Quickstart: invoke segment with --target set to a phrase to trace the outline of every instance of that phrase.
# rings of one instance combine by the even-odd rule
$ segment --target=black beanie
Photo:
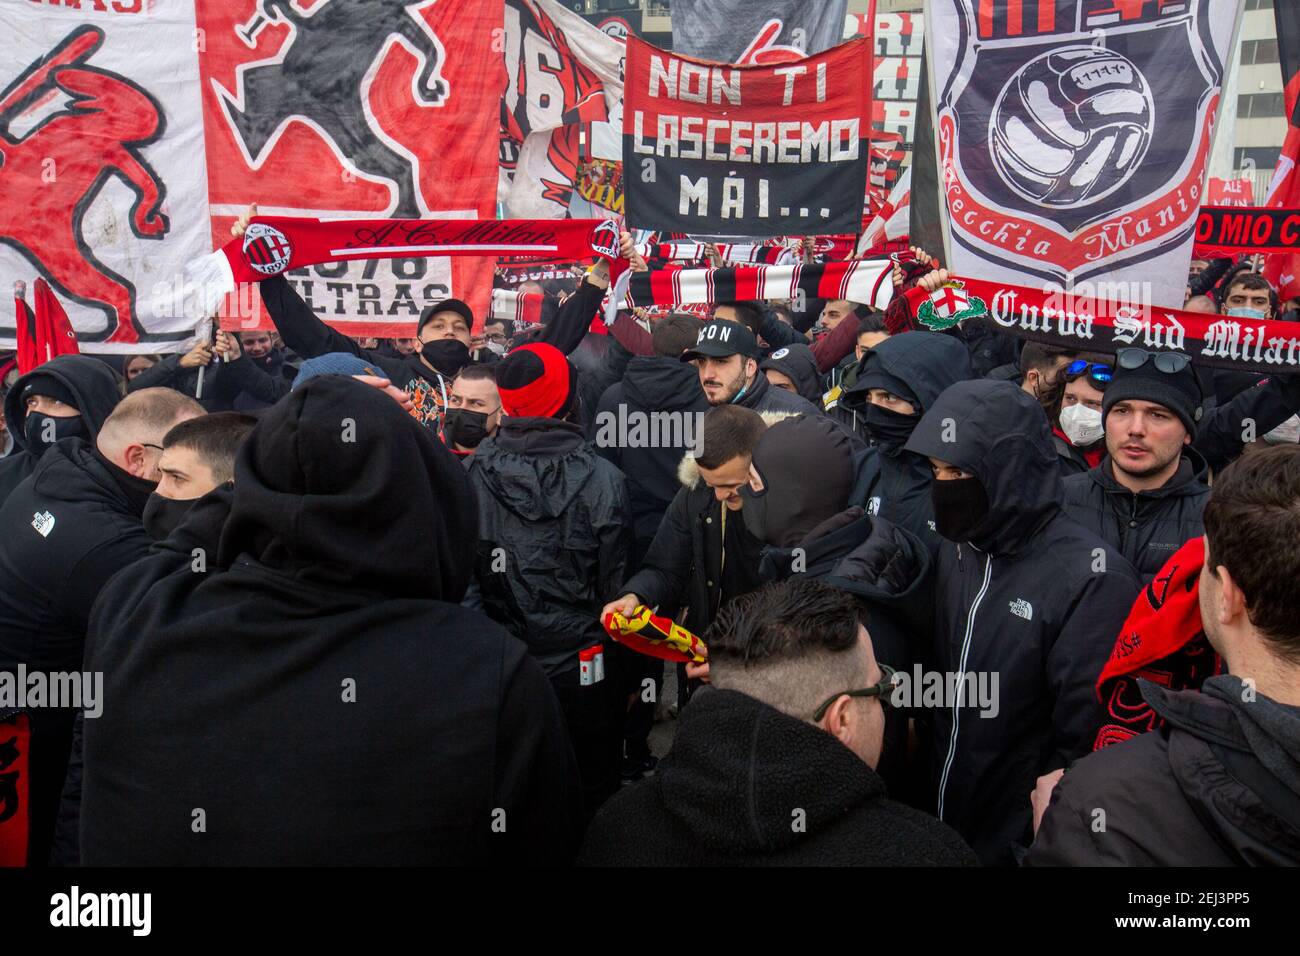
[[[23,387],[22,398],[24,402],[30,396],[42,396],[56,400],[80,410],[79,402],[71,390],[62,382],[52,376],[38,373],[33,373]]]
[[[474,317],[470,307],[462,300],[451,298],[439,302],[427,307],[421,312],[417,327],[417,337],[429,320],[439,312],[450,311],[458,314],[464,318],[469,329],[473,329]]]
[[[1115,368],[1112,380],[1104,391],[1103,406],[1103,421],[1116,403],[1125,400],[1149,401],[1166,408],[1180,419],[1189,434],[1194,437],[1202,414],[1202,399],[1195,369],[1190,363],[1176,373],[1161,372],[1152,359],[1135,369]]]
[[[755,493],[748,484],[740,489],[745,525],[752,535],[767,544],[785,548],[797,545],[816,527],[847,508],[855,474],[853,441],[848,432],[827,416],[814,414],[793,416],[774,423],[760,437],[752,456],[752,466],[763,482],[763,490]]]

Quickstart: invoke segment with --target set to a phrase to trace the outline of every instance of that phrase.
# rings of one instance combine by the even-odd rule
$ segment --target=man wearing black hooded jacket
[[[571,757],[553,695],[525,647],[480,614],[458,606],[471,576],[477,518],[463,466],[384,393],[341,376],[323,375],[305,383],[265,414],[238,452],[233,492],[221,487],[199,501],[168,540],[112,583],[94,608],[86,666],[106,673],[105,694],[115,704],[85,726],[85,771],[81,825],[82,861],[88,865],[475,865],[494,863],[564,864],[576,846],[578,797]],[[192,826],[201,807],[205,829]]]
[[[119,401],[121,394],[114,375],[105,363],[89,356],[63,355],[44,363],[18,379],[5,396],[5,420],[14,441],[14,451],[0,462],[0,504],[31,473],[49,446],[64,437],[79,437],[93,444],[103,423]]]
[[[1009,381],[978,380],[957,383],[941,394],[914,430],[904,449],[931,459],[935,475],[931,490],[937,530],[948,540],[939,549],[935,573],[933,658],[937,672],[998,679],[991,700],[977,706],[973,694],[947,693],[942,707],[927,709],[933,736],[932,784],[936,813],[967,839],[985,864],[1011,862],[1015,845],[1027,845],[1032,834],[1028,795],[1037,777],[1089,752],[1103,717],[1093,687],[1141,585],[1136,572],[1119,553],[1061,512],[1061,480],[1048,425],[1039,402]]]
[[[142,514],[160,476],[158,465],[163,437],[177,423],[204,414],[197,402],[171,389],[145,389],[125,398],[102,424],[93,445],[77,437],[62,439],[45,451],[32,475],[17,487],[0,509],[0,671],[14,671],[20,664],[32,672],[59,673],[80,672],[92,606],[108,580],[142,556],[151,544],[142,524]],[[66,706],[31,708],[29,865],[45,865],[71,749],[75,708]]]
[[[866,492],[865,510],[917,535],[933,551],[943,540],[934,527],[934,515],[930,497],[932,469],[926,457],[907,451],[904,446],[923,415],[950,385],[973,377],[968,352],[956,338],[931,332],[915,331],[886,338],[862,356],[852,385],[840,395],[840,404],[846,409],[858,412],[860,426],[871,438],[877,453],[878,469]]]

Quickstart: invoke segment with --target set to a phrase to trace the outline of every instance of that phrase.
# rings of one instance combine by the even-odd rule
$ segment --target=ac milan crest
[[[612,259],[618,258],[620,251],[620,233],[617,220],[613,219],[606,219],[596,226],[592,231],[590,242],[592,249],[605,256]]]
[[[1111,0],[945,0],[936,6],[933,22],[937,134],[953,243],[951,266],[960,270],[992,266],[1053,281],[1078,281],[1137,265],[1178,249],[1191,239],[1224,69],[1224,53],[1233,35],[1238,5],[1207,0],[1118,2]]]
[[[246,230],[242,247],[244,255],[251,268],[264,275],[271,276],[278,275],[287,268],[292,254],[292,249],[288,239],[280,230],[263,223],[253,223]]]

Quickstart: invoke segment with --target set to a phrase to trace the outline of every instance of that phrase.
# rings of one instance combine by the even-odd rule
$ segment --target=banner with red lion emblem
[[[0,280],[8,289],[18,280],[45,279],[66,311],[84,351],[169,351],[191,336],[199,317],[174,310],[167,291],[188,260],[210,250],[195,13],[193,0],[149,3],[139,0],[117,0],[57,6],[24,0],[0,0],[0,233]],[[0,314],[0,348],[15,348],[14,315]]]
[[[1160,305],[1181,305],[1197,212],[1203,198],[1205,168],[1218,111],[1221,84],[1235,37],[1240,4],[1193,0],[940,0],[929,7],[937,150],[946,195],[949,266],[963,274],[1024,284],[1026,275],[1070,286],[1102,280],[1141,287],[1130,298]]]

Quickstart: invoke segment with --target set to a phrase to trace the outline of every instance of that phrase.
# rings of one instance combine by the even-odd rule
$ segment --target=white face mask
[[[1293,415],[1264,436],[1264,441],[1270,444],[1295,443],[1300,442],[1300,415]]]
[[[1081,447],[1090,445],[1101,439],[1104,435],[1103,417],[1100,411],[1080,403],[1062,409],[1059,419],[1062,430],[1074,446]]]

